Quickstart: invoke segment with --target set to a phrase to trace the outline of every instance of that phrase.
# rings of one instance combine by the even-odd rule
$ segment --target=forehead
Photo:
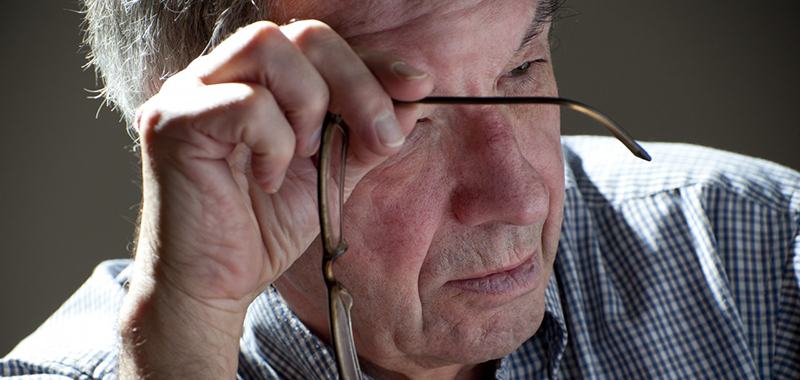
[[[269,18],[277,23],[288,22],[291,18],[304,19],[319,19],[333,27],[340,35],[351,40],[373,35],[412,30],[417,30],[421,34],[434,28],[438,33],[452,33],[463,32],[462,28],[487,31],[499,25],[513,24],[523,18],[525,24],[529,24],[535,12],[537,0],[275,0],[269,11]]]
[[[520,44],[528,32],[533,21],[537,19],[536,10],[538,5],[536,0],[332,0],[276,0],[288,2],[285,7],[277,6],[274,20],[315,18],[327,23],[352,45],[391,53],[419,68],[433,74],[436,89],[446,87],[448,83],[454,86],[449,92],[457,91],[475,93],[489,90],[472,88],[476,86],[488,86],[489,81],[482,79],[492,78],[519,64]],[[549,49],[545,32],[537,43],[529,45],[543,51]]]

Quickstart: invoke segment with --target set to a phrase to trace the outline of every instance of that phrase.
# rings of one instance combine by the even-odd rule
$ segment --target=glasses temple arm
[[[650,156],[635,140],[629,133],[603,113],[596,109],[583,103],[568,99],[563,98],[543,97],[427,97],[417,101],[409,102],[395,101],[396,103],[401,104],[421,103],[422,104],[463,104],[486,105],[511,104],[553,104],[569,108],[589,116],[602,124],[637,157],[647,161],[651,160]]]

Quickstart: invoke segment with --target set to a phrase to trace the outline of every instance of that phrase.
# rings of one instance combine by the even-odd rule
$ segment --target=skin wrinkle
[[[352,248],[337,262],[336,275],[352,291],[355,299],[353,322],[359,354],[371,363],[363,368],[376,368],[385,373],[397,373],[406,369],[426,378],[441,378],[455,373],[451,363],[478,363],[508,352],[538,329],[544,308],[544,295],[560,230],[563,184],[557,111],[529,111],[515,112],[494,108],[447,107],[425,107],[422,123],[402,151],[368,174],[354,190],[345,209],[346,234]],[[532,3],[485,0],[465,11],[460,2],[436,2],[438,7],[453,7],[448,15],[423,15],[412,20],[416,23],[426,22],[426,27],[394,25],[390,31],[344,36],[351,44],[375,50],[384,50],[431,74],[440,95],[482,95],[530,93],[552,96],[557,92],[549,63],[536,66],[537,85],[518,88],[510,85],[518,82],[502,75],[527,60],[548,57],[546,32],[541,34],[518,58],[516,53],[532,18]],[[319,272],[320,247],[316,242],[276,284],[300,319],[327,338],[327,310],[321,310],[326,296]],[[442,286],[447,282],[477,272],[514,264],[534,253],[539,277],[533,290],[499,307],[481,308],[491,297]],[[474,226],[465,225],[458,215],[458,206],[471,207],[483,221]],[[477,30],[473,26],[497,19],[496,28]],[[453,37],[462,34],[476,37],[470,45]],[[290,288],[304,297],[293,297],[281,288]],[[445,372],[421,371],[442,365]],[[423,47],[414,43],[430,34]],[[485,135],[497,128],[487,144]],[[523,220],[521,227],[508,220]],[[336,28],[336,20],[324,20]],[[531,315],[520,324],[521,315]]]
[[[452,262],[453,259],[465,258],[461,253],[468,250],[476,252],[476,254],[467,256],[467,257],[481,260],[480,267],[491,268],[498,264],[489,260],[494,256],[490,253],[486,255],[486,252],[512,252],[511,262],[520,262],[524,259],[526,259],[537,252],[525,247],[536,247],[538,244],[529,237],[522,241],[517,238],[509,242],[508,238],[501,239],[508,247],[489,246],[488,239],[467,242],[463,243],[466,247],[458,247],[445,249],[440,255],[446,259],[432,265],[428,265],[425,274],[432,273],[434,277],[438,277],[436,274],[452,272],[452,268],[464,267],[464,263]],[[461,280],[473,275],[466,273],[460,277],[453,278],[453,280]],[[470,264],[472,268],[476,264]]]
[[[410,189],[425,189],[427,185],[436,184],[440,186],[440,181],[423,181],[422,178],[431,178],[428,176],[423,176],[413,175],[422,172],[430,173],[436,168],[425,164],[431,160],[425,153],[431,150],[415,146],[415,151],[420,151],[421,155],[416,158],[408,154],[404,155],[403,152],[390,158],[390,160],[398,161],[402,158],[410,156],[410,159],[416,160],[410,166],[411,173],[408,173],[399,180],[408,179],[414,179],[414,182],[406,187]],[[386,178],[384,174],[387,170],[379,170],[377,176],[385,179],[385,181],[371,192],[374,203],[378,205],[386,203],[383,200],[387,198],[386,193],[398,187],[397,179]],[[435,147],[440,138],[433,138],[428,135],[440,135],[438,127],[428,125],[420,128],[424,128],[424,136],[418,139],[420,143],[424,143],[426,147],[431,146]],[[376,212],[375,215],[388,215],[380,219],[382,223],[387,223],[389,215],[397,217],[398,213],[402,213],[405,206],[404,204],[399,204],[390,208],[386,208],[381,212]],[[394,341],[396,345],[400,346],[401,339],[395,335]],[[444,173],[440,169],[435,176],[440,178],[444,177]],[[426,220],[426,222],[432,224],[434,223],[439,224],[441,220]],[[418,294],[417,299],[420,310],[423,303]],[[422,323],[419,327],[422,331],[426,330],[423,318]],[[417,231],[425,226],[418,224],[413,228]],[[430,250],[431,239],[427,246],[426,252]],[[419,287],[419,274],[417,274],[417,283]],[[387,167],[391,167],[391,163],[388,163]],[[423,193],[430,193],[430,191],[423,191]],[[430,202],[435,204],[440,202]]]
[[[483,0],[461,0],[457,9],[449,9],[447,4],[422,0],[367,0],[358,2],[358,9],[341,5],[339,1],[320,2],[301,0],[285,6],[283,1],[273,1],[273,9],[269,13],[272,19],[279,23],[286,23],[292,18],[301,19],[312,18],[323,19],[342,35],[365,34],[371,34],[379,32],[391,32],[398,28],[424,23],[427,16],[433,14],[444,16],[480,6]],[[369,17],[362,17],[354,16],[355,11],[370,15]],[[295,9],[289,10],[290,6]]]
[[[415,29],[427,34],[430,29],[436,29],[436,25],[451,22],[455,22],[472,17],[463,15],[476,11],[482,14],[481,21],[470,25],[500,23],[505,22],[501,14],[486,6],[486,1],[474,1],[470,4],[459,3],[459,7],[442,14],[436,14],[439,8],[444,8],[444,4],[434,6],[435,11],[428,14],[422,14],[404,23],[403,29]],[[380,33],[374,32],[361,32],[355,35],[348,36],[348,41],[355,45],[370,44],[374,50],[380,50],[395,53],[403,53],[414,66],[427,72],[431,72],[430,67],[435,64],[439,66],[452,66],[454,62],[417,62],[413,47],[418,45],[418,39],[413,37],[399,38],[403,42],[382,40],[374,36],[384,33],[388,33],[400,29],[400,25],[383,29]],[[423,42],[429,49],[441,52],[441,56],[448,56],[455,48],[453,42],[461,40],[463,36],[455,29],[438,29],[430,33],[440,37],[435,40],[427,39]],[[482,66],[482,75],[500,75],[503,67],[504,58],[498,57]],[[437,72],[435,77],[443,81],[466,84],[470,82],[458,77],[456,71],[450,72]],[[335,29],[339,26],[345,35],[348,30],[347,25],[354,18],[358,18],[348,11],[341,15],[342,21],[332,21]],[[452,93],[479,95],[490,95],[481,89],[464,87],[449,90]],[[479,34],[471,39],[473,46],[495,43],[489,36]],[[434,87],[434,93],[438,93],[440,88]],[[482,6],[487,9],[478,10]]]
[[[460,332],[463,329],[471,329],[471,327],[462,328],[463,325],[469,325],[469,319],[471,316],[467,314],[460,314],[460,318],[448,320],[449,331],[442,333],[454,336],[463,336]],[[502,331],[503,327],[498,327],[491,325],[481,328],[480,337],[480,341],[487,341],[491,338],[497,338],[493,332],[498,330]],[[442,334],[432,330],[425,330],[424,333],[429,334]],[[489,321],[497,321],[501,319],[493,316],[488,318]],[[508,352],[498,355],[498,358],[504,356],[514,350],[510,348]],[[447,314],[443,317],[453,317],[453,314]],[[499,310],[495,315],[500,313]],[[512,333],[508,335],[514,335]],[[522,318],[521,314],[519,317]]]
[[[406,180],[413,179],[413,183],[405,187],[418,190],[428,188],[433,184],[440,184],[440,181],[423,181],[422,178],[430,178],[430,176],[423,176],[413,175],[422,172],[430,173],[437,168],[425,164],[430,161],[429,153],[430,149],[415,147],[417,151],[423,152],[417,158],[403,152],[389,159],[396,162],[405,157],[414,160],[408,167],[412,173],[406,173],[400,180]],[[386,193],[398,187],[399,183],[394,179],[389,178],[371,192],[373,200],[376,205],[385,204]],[[424,128],[423,132],[417,133],[425,135],[416,140],[421,144],[435,147],[439,139],[438,127],[427,125],[416,129]],[[390,222],[388,216],[396,216],[405,209],[405,204],[397,204],[392,207],[384,206],[384,212],[376,212],[375,215],[388,215],[383,217],[379,220],[384,223]],[[417,231],[424,228],[424,223],[439,225],[441,219],[433,220],[427,219],[412,227]],[[404,339],[398,334],[393,334],[392,339],[395,346],[402,347],[406,345]],[[418,292],[415,299],[416,306],[410,310],[423,310],[423,301]],[[419,320],[419,325],[415,327],[424,333],[427,329],[424,318],[412,318],[412,320]],[[378,177],[386,179],[385,174],[386,170],[378,170]],[[443,178],[445,173],[440,170],[433,176]],[[418,289],[420,285],[419,273],[416,273],[416,281]],[[425,249],[426,255],[430,248],[432,240],[430,240]],[[427,195],[431,191],[422,191]],[[439,215],[449,211],[445,209]],[[386,166],[391,168],[391,162]],[[438,137],[430,137],[434,134]],[[430,202],[436,204],[441,202]]]
[[[383,171],[379,171],[378,177],[385,179],[371,191],[372,198],[377,210],[374,215],[379,217],[379,223],[388,226],[388,231],[407,230],[414,231],[413,235],[423,235],[419,231],[425,228],[425,224],[439,224],[439,220],[426,219],[415,225],[392,226],[394,220],[414,220],[403,214],[408,211],[407,205],[402,202],[393,204],[387,204],[387,200],[393,200],[390,193],[400,188],[414,189],[424,194],[434,193],[431,189],[436,187],[437,181],[423,181],[427,176],[413,175],[422,172],[430,173],[434,168],[424,164],[425,158],[417,160],[417,165],[411,165],[411,173],[406,172],[404,176],[397,178],[386,178]],[[406,345],[400,336],[393,334],[392,340],[398,348]],[[394,243],[392,235],[385,236],[384,244],[393,245],[401,245],[402,241]],[[423,300],[417,295],[415,301],[418,306],[411,310],[422,310]],[[381,252],[380,247],[368,245],[369,250],[373,252]],[[372,263],[376,261],[372,255],[366,255],[364,259]],[[419,318],[421,324],[415,327],[424,331],[424,318]],[[436,173],[440,178],[444,173]],[[419,282],[419,273],[417,273],[417,282]],[[383,270],[391,270],[390,267]],[[408,185],[403,185],[404,181]],[[429,249],[425,249],[426,254]],[[435,204],[439,202],[430,202]]]

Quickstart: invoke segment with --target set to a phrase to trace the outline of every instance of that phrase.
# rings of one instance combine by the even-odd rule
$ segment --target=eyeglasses
[[[319,159],[318,184],[318,204],[323,248],[322,271],[328,291],[331,336],[340,378],[345,380],[362,379],[353,337],[350,311],[354,300],[349,291],[336,280],[333,269],[334,262],[346,252],[348,246],[343,233],[343,215],[346,155],[347,151],[348,129],[341,116],[328,113],[324,121]],[[602,124],[637,157],[650,161],[650,156],[625,130],[599,111],[582,103],[562,98],[542,97],[430,97],[414,102],[396,102],[397,104],[410,103],[434,104],[487,105],[538,104],[562,106],[586,114]]]

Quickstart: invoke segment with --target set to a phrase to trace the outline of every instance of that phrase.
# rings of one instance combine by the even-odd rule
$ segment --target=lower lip
[[[465,291],[482,294],[496,295],[521,292],[529,290],[536,285],[538,276],[539,269],[533,259],[537,255],[534,255],[517,266],[508,270],[491,274],[483,277],[451,281],[448,284]]]

